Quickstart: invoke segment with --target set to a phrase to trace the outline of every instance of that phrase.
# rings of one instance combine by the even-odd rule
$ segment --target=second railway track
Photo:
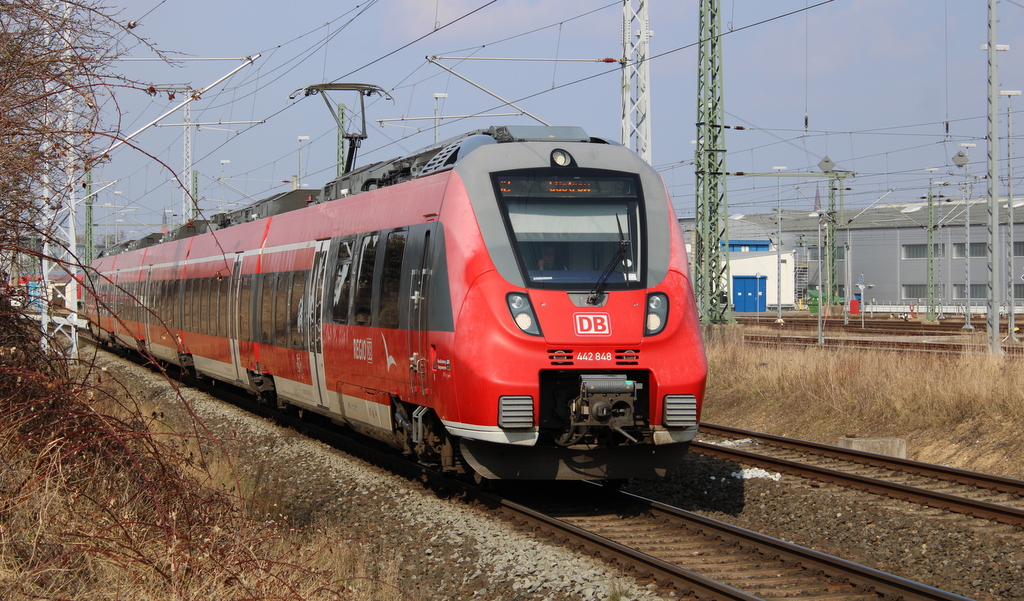
[[[702,433],[731,443],[727,446],[706,441],[693,442],[692,451],[705,455],[869,492],[1024,528],[1024,481],[869,453],[833,446],[709,424],[701,424]]]

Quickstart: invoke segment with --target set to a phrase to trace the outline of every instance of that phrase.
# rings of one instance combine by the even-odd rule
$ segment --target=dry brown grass
[[[0,430],[0,598],[7,600],[34,599],[409,599],[394,585],[398,564],[378,549],[361,548],[373,542],[351,540],[346,533],[321,523],[298,528],[284,520],[267,520],[265,512],[247,511],[255,494],[272,503],[272,492],[249,487],[250,496],[236,494],[243,479],[221,441],[205,436],[202,426],[184,427],[185,433],[153,428],[161,415],[144,408],[115,381],[90,364],[64,372],[61,364],[32,350],[39,347],[32,324],[0,315]]]
[[[834,444],[841,435],[907,437],[911,457],[1022,477],[1024,472],[1014,461],[1024,449],[1018,434],[1024,424],[1024,363],[1018,359],[989,357],[983,354],[943,355],[903,352],[770,347],[743,343],[738,335],[717,336],[708,343],[709,377],[703,420]]]

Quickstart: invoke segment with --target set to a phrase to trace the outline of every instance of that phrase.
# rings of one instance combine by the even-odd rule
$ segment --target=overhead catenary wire
[[[255,95],[267,86],[256,84],[269,84],[280,78],[281,69],[274,71],[265,67],[271,66],[265,63],[261,69],[255,70],[243,85],[226,88],[224,91],[237,94],[236,101],[244,98],[249,95]],[[409,130],[409,132],[402,132],[403,135],[396,138],[385,135],[380,138],[384,143],[367,150],[364,156],[370,156],[374,153],[387,152],[387,149],[402,145],[404,140],[417,134],[417,130]],[[304,34],[303,40],[309,40],[311,35],[318,37],[316,43],[323,39],[327,35],[336,35],[339,24],[335,19],[332,25],[326,28],[326,34],[324,27],[319,27],[312,30],[311,33]],[[565,89],[577,83],[603,75],[618,75],[618,70],[616,67],[590,77],[578,79],[564,84],[552,87],[551,90]],[[899,126],[892,128],[883,128],[887,131],[881,131],[875,134],[868,133],[872,130],[864,130],[854,131],[853,135],[857,136],[864,135],[887,136],[895,137],[900,135],[899,130]],[[269,166],[281,161],[289,160],[292,153],[288,152],[282,152],[276,157],[269,157],[269,160],[261,166],[254,167],[247,172],[254,173],[261,167]],[[820,130],[809,130],[810,136],[827,136],[844,135],[851,138],[851,132],[847,131],[843,132]],[[225,140],[217,145],[211,150],[207,152],[205,145],[201,159],[207,159],[216,153],[222,152],[230,140]],[[908,147],[886,152],[892,152],[896,156],[902,153],[915,152],[915,149],[927,150],[932,146],[929,144],[917,145],[919,146],[908,145]],[[215,98],[213,102],[208,104],[206,110],[211,110],[231,105],[226,97],[222,98]],[[303,60],[308,60],[307,55],[311,56],[314,55],[319,58],[318,52],[322,50],[327,46],[321,45],[318,50],[313,51],[312,54],[307,53],[300,55],[300,58],[292,58],[289,66],[293,67]],[[264,119],[263,115],[269,115],[268,120],[286,111],[291,107],[285,107],[279,111],[263,112],[257,112],[254,116],[254,120],[259,119]],[[912,137],[920,137],[923,139],[929,139],[929,133],[911,131],[905,134]],[[872,172],[867,172],[862,169],[857,172],[861,175],[862,182],[865,177],[879,177],[873,174],[882,171],[877,169]],[[587,12],[593,12],[616,6],[621,6],[621,2],[612,2]],[[578,17],[573,17],[573,19],[566,19],[560,20],[553,24],[545,27],[549,28],[556,28],[561,27],[561,24],[569,22]],[[863,153],[858,157],[851,158],[850,160],[856,160],[860,158],[867,157],[878,156],[878,154],[867,153]],[[762,128],[762,130],[769,130],[783,134],[780,138],[787,138],[784,133],[785,130],[769,128]],[[288,49],[282,49],[282,45],[272,46],[275,53],[283,53]],[[823,2],[812,5],[805,3],[804,11],[827,3]],[[326,131],[319,136],[315,136],[314,139],[321,139],[325,136],[333,135],[330,131]],[[509,36],[502,39],[513,39],[520,36],[529,34],[531,32],[526,32],[513,36]],[[493,110],[499,107],[491,107],[473,113],[476,114],[489,110]],[[735,31],[740,31],[753,25],[749,24],[735,29]],[[423,80],[429,81],[431,77],[426,77],[418,83],[414,84],[413,89],[415,89],[415,85],[421,85]],[[361,10],[368,6],[365,2],[355,8]],[[492,41],[482,46],[493,47],[497,42]],[[240,134],[253,135],[247,129],[241,131]],[[771,144],[755,147],[766,149],[770,148]],[[773,18],[761,22],[761,23],[773,20],[786,15],[781,15]],[[413,71],[423,73],[422,66]],[[542,30],[544,27],[531,29],[533,32]],[[675,163],[681,165],[685,165],[685,160]],[[523,98],[539,97],[539,95],[532,95]],[[488,57],[479,57],[474,60],[482,60]],[[846,158],[841,158],[839,162],[842,163],[846,161]],[[916,124],[912,126],[902,126],[905,127],[915,127],[920,124]],[[737,152],[744,152],[748,149],[742,149]],[[657,55],[660,56],[673,52],[669,51],[670,52]],[[364,67],[374,63],[368,62]],[[566,60],[559,57],[555,57],[559,60]],[[551,32],[551,40],[555,34]],[[798,142],[798,137],[793,139]],[[519,102],[519,98],[513,100]],[[306,44],[307,50],[310,45]],[[451,121],[456,121],[454,117]],[[292,47],[291,51],[296,50]],[[456,116],[457,119],[462,116]],[[654,60],[655,56],[650,59]],[[244,92],[240,94],[237,92]]]

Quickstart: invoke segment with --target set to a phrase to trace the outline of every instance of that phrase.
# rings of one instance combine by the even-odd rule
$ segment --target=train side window
[[[194,277],[189,277],[185,282],[185,287],[184,298],[182,298],[182,305],[181,322],[183,325],[181,329],[187,332],[196,332],[196,313],[198,310],[196,307],[196,301],[199,297],[199,287],[195,286],[200,282]]]
[[[181,284],[181,280],[171,280],[169,287],[169,308],[168,317],[169,329],[177,331],[180,321],[179,317]]]
[[[155,315],[151,317],[154,323],[159,326],[163,326],[166,318],[167,292],[167,280],[160,280],[156,282],[156,292],[157,298],[154,303],[155,311]]]
[[[171,327],[173,302],[172,289],[172,282],[169,280],[164,280],[161,285],[162,297],[160,317],[160,325],[169,328]]]
[[[132,285],[133,297],[131,316],[132,321],[140,321],[139,307],[141,302],[141,290],[140,283],[137,279]]]
[[[290,322],[288,308],[288,304],[290,289],[290,280],[293,273],[287,272],[277,274],[275,290],[274,325],[275,329],[273,339],[276,346],[286,347],[290,339],[288,335]]]
[[[203,278],[202,317],[201,331],[205,334],[212,334],[211,322],[215,322],[213,311],[215,304],[211,297],[211,289],[213,283],[209,277]]]
[[[260,317],[260,343],[273,344],[273,320],[274,314],[273,310],[274,292],[276,281],[276,273],[268,273],[262,275],[262,289],[259,300],[261,308]]]
[[[229,313],[228,306],[229,294],[231,282],[231,278],[227,276],[220,277],[219,300],[219,335],[227,339],[229,330],[228,325],[228,317]]]
[[[379,233],[375,233],[363,235],[360,241],[361,250],[354,306],[354,325],[370,325],[372,320],[372,307],[373,279]]]
[[[120,304],[121,317],[125,322],[130,321],[130,304],[128,301],[130,294],[130,282],[121,281],[122,293],[121,291],[122,301]]]
[[[195,278],[190,281],[192,285],[192,293],[189,298],[191,309],[191,315],[186,316],[186,320],[191,320],[189,331],[197,332],[201,332],[201,318],[202,282],[202,278]]]
[[[352,240],[344,240],[340,242],[334,270],[331,303],[331,319],[333,323],[342,324],[348,323],[351,282],[352,252]]]
[[[385,247],[380,286],[378,314],[378,323],[379,327],[394,328],[399,327],[399,294],[403,260],[407,234],[406,230],[400,230],[389,233]]]
[[[204,333],[212,335],[216,335],[217,319],[217,290],[218,284],[215,278],[209,277],[204,280],[204,298],[206,299],[205,316],[205,326]]]
[[[204,331],[204,318],[205,314],[204,299],[204,282],[205,278],[199,278],[195,280],[194,287],[193,312],[193,331],[200,333]]]
[[[197,331],[196,325],[197,321],[197,304],[200,288],[198,285],[199,281],[193,277],[184,281],[183,287],[184,289],[182,303],[183,310],[182,315],[182,329],[191,332]]]
[[[306,271],[298,271],[293,274],[291,292],[291,299],[289,307],[291,328],[290,345],[292,349],[304,349],[303,334],[304,330],[303,325],[305,315],[303,308],[305,293]]]
[[[152,296],[151,303],[152,312],[149,316],[150,323],[154,325],[162,325],[161,317],[163,314],[163,310],[165,298],[163,280],[153,280],[150,287]]]
[[[127,292],[126,296],[128,297],[125,307],[125,317],[126,321],[134,321],[134,308],[135,304],[134,295],[134,281],[126,283]]]
[[[252,342],[252,316],[251,312],[252,286],[252,274],[242,275],[240,280],[239,301],[238,313],[239,325],[238,339],[241,341]]]
[[[208,329],[208,333],[214,336],[219,335],[219,328],[218,324],[219,314],[219,278],[212,277],[208,279],[209,284]]]
[[[197,332],[206,334],[208,331],[209,307],[209,278],[200,278],[196,283],[199,293],[197,312],[196,318],[197,322],[195,325]]]
[[[132,281],[129,287],[130,295],[130,299],[128,315],[129,320],[133,321],[137,321],[136,316],[136,310],[138,302],[137,289],[137,282]]]
[[[204,308],[203,303],[204,294],[203,290],[204,278],[197,278],[194,283],[194,294],[192,303],[193,309],[193,314],[192,318],[193,322],[192,327],[193,331],[198,333],[203,331]]]
[[[120,299],[121,293],[121,286],[117,279],[115,279],[112,292],[112,311],[113,315],[120,315],[121,305]]]
[[[180,330],[193,331],[192,323],[194,312],[192,308],[192,303],[194,298],[193,291],[194,279],[188,279],[183,281],[181,285],[182,291],[182,296],[181,301],[182,305],[181,324]]]

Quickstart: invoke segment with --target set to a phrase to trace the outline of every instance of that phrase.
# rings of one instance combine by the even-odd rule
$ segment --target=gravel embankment
[[[326,524],[345,531],[368,552],[390,557],[400,565],[394,584],[411,599],[518,600],[603,600],[608,599],[656,601],[661,598],[630,576],[600,561],[537,539],[462,502],[443,499],[416,484],[351,457],[193,390],[183,389],[182,394],[199,417],[263,486],[288,501],[279,509],[294,526]],[[100,362],[137,397],[159,405],[169,420],[183,420],[186,416],[173,389],[157,374],[114,358],[101,356]]]
[[[683,466],[663,481],[632,482],[629,491],[755,531],[981,601],[1024,600],[1024,534],[1018,529],[894,500],[885,499],[831,485],[813,483],[789,476],[742,478],[741,467],[730,462],[691,455]]]
[[[220,436],[235,442],[234,450],[268,487],[287,500],[280,509],[295,524],[331,524],[348,531],[368,549],[383,551],[400,559],[396,585],[415,599],[609,599],[657,599],[661,598],[629,576],[601,562],[542,541],[458,501],[442,499],[414,484],[197,392],[183,392],[199,417]],[[739,465],[693,455],[664,481],[632,482],[627,490],[721,520],[982,601],[1024,599],[1024,535],[1019,530],[828,485],[819,485],[791,477],[744,477]],[[148,370],[111,359],[103,360],[122,381],[130,383],[136,395],[171,408],[181,405],[166,382]]]

